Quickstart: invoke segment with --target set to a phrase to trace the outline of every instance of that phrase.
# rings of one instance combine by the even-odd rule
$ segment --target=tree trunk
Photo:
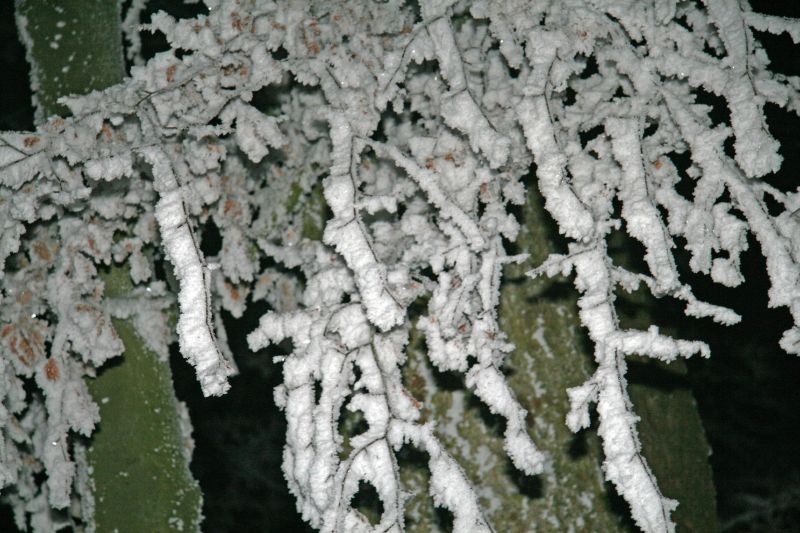
[[[88,386],[100,410],[101,421],[91,440],[87,456],[94,487],[94,521],[98,531],[138,532],[151,531],[200,531],[202,495],[188,468],[189,451],[182,425],[183,409],[176,400],[168,361],[160,361],[156,354],[146,348],[129,320],[114,320],[114,326],[126,348],[120,360],[112,360]],[[119,4],[116,0],[73,0],[54,2],[47,0],[17,0],[17,21],[30,63],[37,124],[52,115],[66,115],[67,109],[56,101],[61,96],[100,90],[123,80],[125,69],[122,51]],[[132,289],[128,267],[113,266],[104,276],[106,298],[123,297]]]
[[[530,279],[523,273],[539,264],[555,246],[555,234],[538,192],[531,192],[528,203],[521,211],[522,230],[517,242],[518,251],[531,254],[526,264],[507,267],[500,312],[501,326],[516,347],[506,362],[511,383],[522,405],[529,410],[529,431],[539,447],[552,459],[544,474],[528,478],[514,469],[503,450],[502,432],[505,427],[470,394],[461,389],[461,378],[435,371],[424,358],[424,343],[417,339],[405,377],[412,394],[424,401],[428,418],[435,421],[444,441],[482,494],[484,507],[496,532],[635,531],[626,504],[603,479],[601,445],[594,430],[573,434],[564,423],[569,407],[566,389],[582,384],[593,372],[592,346],[580,324],[573,285],[562,279]],[[715,496],[708,459],[709,449],[691,392],[673,379],[667,388],[633,381],[629,389],[641,421],[638,425],[645,455],[665,495],[681,502],[673,517],[679,531],[718,531]],[[447,519],[438,514],[426,493],[427,477],[424,467],[412,468],[403,477],[412,496],[407,515],[409,531],[447,531]],[[685,373],[685,366],[679,366],[678,374]]]

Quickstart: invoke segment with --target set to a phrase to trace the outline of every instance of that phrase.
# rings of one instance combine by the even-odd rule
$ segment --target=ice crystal
[[[615,291],[645,285],[653,295],[685,301],[687,314],[731,325],[740,318],[731,310],[697,299],[677,271],[673,251],[681,244],[691,255],[691,269],[729,287],[743,282],[738,262],[750,232],[759,241],[770,275],[770,305],[788,307],[796,323],[780,341],[786,352],[800,353],[799,194],[775,190],[757,179],[781,167],[778,144],[766,127],[763,108],[767,102],[798,112],[798,79],[773,73],[752,29],[800,35],[798,22],[754,13],[741,1],[637,1],[421,1],[419,10],[400,1],[272,2],[205,0],[209,13],[182,21],[158,12],[144,29],[164,33],[172,49],[143,62],[136,25],[145,2],[133,1],[125,25],[133,67],[124,84],[65,101],[74,116],[49,120],[35,132],[0,134],[0,346],[0,487],[11,485],[18,512],[35,514],[34,529],[54,529],[46,509],[68,507],[72,493],[85,493],[67,442],[71,432],[90,435],[98,415],[82,379],[122,350],[109,317],[131,317],[162,357],[171,338],[163,312],[171,301],[163,283],[153,279],[152,256],[169,259],[177,280],[178,340],[206,395],[223,394],[235,369],[218,316],[222,308],[239,317],[250,300],[266,300],[271,307],[247,340],[254,351],[290,338],[294,350],[282,360],[284,381],[274,393],[289,422],[282,467],[303,518],[322,531],[401,531],[404,524],[404,498],[395,454],[405,445],[427,452],[434,503],[453,512],[455,531],[491,531],[475,488],[439,439],[434,423],[421,421],[419,404],[402,382],[412,302],[426,302],[427,309],[414,325],[425,338],[429,360],[441,370],[461,372],[474,394],[505,421],[505,449],[514,466],[530,476],[542,472],[546,459],[527,435],[526,416],[501,370],[510,350],[496,315],[504,265],[523,258],[507,254],[504,240],[515,240],[519,227],[509,207],[525,201],[522,179],[535,164],[535,182],[560,232],[570,240],[568,253],[552,255],[530,275],[574,273],[582,322],[594,343],[597,370],[587,383],[567,391],[573,408],[566,421],[573,432],[589,425],[588,404],[597,402],[607,477],[627,501],[638,526],[648,532],[672,531],[675,502],[662,495],[641,451],[625,377],[625,355],[638,354],[666,360],[710,352],[703,342],[670,338],[653,327],[645,331],[621,329],[615,309]],[[646,272],[632,272],[611,261],[607,241],[613,229],[622,227],[644,247]],[[106,297],[97,269],[127,261],[135,289],[127,301]],[[361,480],[373,484],[385,510],[374,527],[350,504]],[[368,428],[351,439],[346,457],[337,423],[345,410],[361,412]],[[727,103],[731,125],[713,125],[697,94],[702,89]],[[681,175],[671,156],[689,152],[695,189],[691,200],[675,191]],[[219,257],[204,257],[199,228],[214,223],[223,238]],[[314,220],[314,188],[319,184],[331,218]],[[33,378],[42,394],[26,399],[23,384]],[[768,195],[782,207],[776,216],[765,207]],[[273,96],[268,107],[257,101],[265,93]],[[311,238],[314,226],[324,227],[320,239]],[[733,156],[723,145],[733,139]]]

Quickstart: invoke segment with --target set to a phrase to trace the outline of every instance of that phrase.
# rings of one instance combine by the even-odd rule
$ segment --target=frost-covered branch
[[[751,28],[797,35],[795,22],[756,15],[736,2],[590,2],[554,3],[499,1],[402,3],[365,1],[280,3],[207,0],[208,12],[188,20],[157,13],[145,28],[165,35],[172,49],[134,65],[125,84],[65,101],[74,117],[47,121],[37,132],[0,134],[0,252],[2,279],[3,404],[14,417],[23,412],[23,381],[35,375],[46,392],[47,360],[64,367],[77,398],[84,377],[119,351],[106,315],[128,312],[104,298],[97,267],[127,261],[135,284],[138,320],[159,333],[152,343],[163,352],[170,339],[160,305],[165,297],[150,257],[169,259],[179,284],[178,338],[183,355],[194,365],[204,394],[222,394],[234,368],[217,315],[222,309],[240,318],[252,301],[263,300],[271,307],[247,340],[254,351],[291,340],[290,352],[280,357],[284,380],[274,394],[288,421],[282,468],[303,518],[321,531],[403,531],[406,505],[397,455],[406,445],[427,454],[433,502],[453,512],[456,531],[491,531],[481,495],[402,378],[411,331],[424,337],[425,355],[438,370],[461,374],[468,389],[504,422],[504,450],[524,475],[549,474],[550,462],[529,438],[529,419],[503,369],[506,356],[514,350],[497,320],[504,266],[524,258],[507,251],[520,229],[512,207],[526,202],[525,180],[539,190],[559,231],[570,241],[567,255],[552,254],[531,275],[574,274],[580,317],[594,345],[596,369],[586,384],[568,390],[572,408],[566,423],[574,432],[589,425],[589,404],[597,403],[607,476],[630,505],[637,526],[646,531],[671,531],[675,501],[662,493],[641,449],[626,384],[626,356],[637,354],[666,361],[710,352],[702,341],[671,338],[656,328],[623,330],[617,318],[616,293],[643,287],[656,297],[681,300],[687,315],[731,325],[740,319],[733,310],[697,298],[674,257],[679,246],[690,254],[689,269],[727,287],[741,284],[740,257],[752,233],[768,262],[771,305],[788,307],[796,325],[780,341],[785,351],[800,352],[799,193],[772,187],[759,180],[782,162],[762,114],[766,101],[800,111],[800,82],[772,72]],[[643,272],[616,265],[607,250],[614,229],[623,229],[644,247]],[[377,525],[370,524],[351,504],[360,482],[373,485],[384,507]],[[700,98],[701,90],[727,103],[731,120],[714,126]],[[144,2],[134,1],[126,21],[131,58],[137,57],[136,22]],[[219,255],[203,254],[202,229],[215,226],[222,237]],[[23,464],[14,458],[0,461],[0,482],[15,483]],[[339,422],[357,412],[366,423],[362,433],[348,436]],[[57,486],[51,504],[63,507],[70,498],[68,486]],[[30,436],[37,415],[31,410],[21,432]],[[90,423],[50,427],[89,433]],[[695,186],[690,198],[675,187],[684,179]],[[690,168],[678,168],[678,155],[690,152]],[[766,197],[777,200],[781,213],[767,210]],[[62,463],[40,453],[50,471]],[[94,419],[85,405],[83,422]],[[736,154],[724,152],[730,138]]]
[[[168,155],[156,149],[147,149],[143,156],[152,166],[160,198],[155,207],[154,214],[159,226],[161,236],[166,253],[173,265],[180,287],[178,298],[180,313],[177,326],[181,352],[196,369],[198,379],[205,395],[222,395],[229,389],[227,379],[235,370],[222,354],[216,340],[214,321],[211,305],[211,268],[206,262],[200,249],[190,221],[180,187],[171,168]]]

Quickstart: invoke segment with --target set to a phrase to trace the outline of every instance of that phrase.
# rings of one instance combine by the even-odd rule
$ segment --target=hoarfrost
[[[422,2],[419,12],[399,2],[261,3],[208,0],[209,14],[181,21],[159,12],[146,27],[137,27],[144,0],[133,1],[126,15],[125,32],[134,66],[126,82],[102,92],[64,99],[74,117],[44,122],[37,132],[0,134],[0,311],[1,487],[15,484],[18,513],[31,513],[34,529],[57,530],[48,508],[64,508],[86,491],[81,455],[70,458],[71,433],[90,434],[98,416],[82,379],[122,350],[109,317],[129,317],[162,359],[172,338],[165,315],[172,300],[151,262],[168,258],[177,281],[178,342],[206,394],[222,394],[236,369],[219,316],[222,309],[240,317],[251,302],[263,299],[272,307],[246,339],[253,351],[291,339],[274,399],[288,417],[283,470],[304,520],[322,531],[402,531],[405,501],[395,454],[406,445],[427,453],[433,502],[452,511],[456,531],[491,531],[476,489],[441,441],[435,423],[422,421],[419,401],[406,389],[401,376],[412,326],[423,335],[431,363],[440,369],[463,373],[470,391],[505,420],[504,447],[513,464],[528,476],[543,472],[548,461],[529,438],[525,412],[502,372],[509,345],[496,317],[504,265],[524,257],[507,255],[504,239],[514,240],[520,228],[508,205],[525,203],[524,177],[532,165],[546,208],[569,243],[568,253],[550,255],[531,275],[574,274],[580,318],[595,346],[596,372],[586,383],[567,391],[572,407],[565,423],[575,432],[589,425],[589,404],[597,403],[606,477],[629,503],[636,524],[646,532],[671,532],[674,501],[662,494],[641,450],[625,380],[627,355],[638,354],[666,361],[710,352],[702,341],[670,338],[656,329],[622,330],[615,311],[615,291],[644,287],[655,296],[681,300],[688,315],[732,325],[740,316],[723,306],[698,300],[675,266],[674,250],[681,245],[690,255],[690,269],[728,287],[743,283],[739,257],[754,234],[768,263],[770,305],[787,307],[796,322],[780,342],[787,352],[800,353],[799,195],[772,187],[757,179],[781,167],[778,145],[767,129],[762,107],[769,102],[800,111],[797,79],[772,73],[751,29],[800,35],[798,22],[751,12],[744,1],[708,0],[702,5],[662,0],[628,9],[627,2],[573,2],[575,10],[539,2]],[[613,264],[606,242],[614,228],[623,228],[645,248],[643,273]],[[97,269],[127,261],[134,288],[127,301],[106,296]],[[350,505],[360,481],[372,484],[384,505],[375,527]],[[173,48],[144,63],[139,56],[138,30],[161,31]],[[701,88],[726,101],[730,122],[714,127],[698,98]],[[346,411],[362,413],[368,429],[352,438],[346,455],[337,423]],[[205,257],[201,250],[201,229],[214,224],[223,238],[220,257]],[[671,156],[688,151],[693,164],[682,178]],[[33,378],[44,399],[25,399],[23,383]],[[696,182],[691,200],[676,192],[681,178]],[[276,95],[264,109],[253,98],[261,90]],[[43,484],[28,463],[31,457],[47,471]],[[412,304],[428,306],[412,325]],[[765,207],[767,197],[781,205],[777,216]],[[732,139],[736,156],[727,156],[723,144]]]

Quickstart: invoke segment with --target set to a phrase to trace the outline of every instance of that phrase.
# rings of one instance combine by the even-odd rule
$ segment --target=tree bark
[[[188,467],[190,453],[182,425],[182,411],[175,397],[169,364],[147,349],[129,320],[114,320],[114,327],[126,347],[122,357],[107,364],[89,384],[89,389],[100,410],[101,421],[91,440],[87,453],[94,489],[94,521],[97,531],[139,532],[150,531],[200,531],[202,494]],[[122,49],[119,4],[116,0],[18,0],[16,5],[18,25],[30,64],[37,123],[42,123],[49,115],[66,115],[67,109],[56,101],[62,96],[100,90],[122,81],[125,71]],[[128,267],[112,266],[103,276],[106,298],[123,297],[132,289]]]
[[[564,423],[569,405],[566,389],[582,384],[594,372],[592,347],[578,319],[574,287],[564,279],[530,279],[523,273],[539,264],[555,246],[556,236],[537,191],[532,191],[521,213],[522,230],[517,242],[518,252],[531,254],[526,264],[507,267],[499,312],[502,327],[516,347],[507,360],[507,374],[520,402],[529,412],[529,431],[539,447],[552,459],[544,474],[530,478],[514,470],[503,449],[503,425],[470,393],[463,391],[461,378],[434,370],[424,356],[424,342],[416,338],[405,378],[413,395],[424,402],[428,419],[436,420],[442,438],[482,494],[484,507],[496,532],[635,531],[626,505],[609,483],[603,481],[601,444],[594,430],[573,434]],[[681,502],[673,517],[679,531],[718,531],[715,495],[708,458],[709,450],[692,393],[673,379],[667,387],[632,380],[629,390],[641,421],[638,425],[645,455],[664,494]],[[411,459],[403,479],[412,495],[407,516],[408,531],[447,531],[448,519],[437,512],[426,493],[427,475],[422,462]],[[681,364],[677,373],[686,372]]]

